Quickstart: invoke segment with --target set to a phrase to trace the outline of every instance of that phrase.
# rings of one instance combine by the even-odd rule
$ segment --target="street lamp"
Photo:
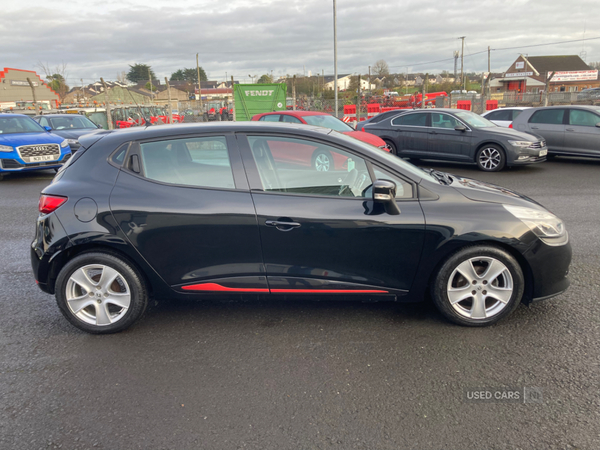
[[[337,67],[337,41],[336,18],[336,0],[333,0],[333,10],[334,32],[334,83],[335,113],[335,117],[339,116],[338,115],[338,91],[337,80],[338,76]]]

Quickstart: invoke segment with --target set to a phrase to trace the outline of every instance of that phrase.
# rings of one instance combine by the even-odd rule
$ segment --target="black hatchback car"
[[[429,293],[440,311],[449,319],[463,325],[481,326],[494,323],[524,303],[556,296],[567,289],[571,249],[563,221],[534,201],[508,189],[435,171],[424,171],[395,156],[329,129],[304,125],[247,122],[239,123],[192,124],[99,132],[81,137],[81,148],[41,194],[35,237],[31,245],[32,269],[40,289],[55,296],[60,310],[72,324],[90,333],[108,333],[123,330],[142,317],[150,298],[196,299],[235,294],[247,294],[280,298],[311,296],[406,301],[420,301]],[[316,170],[310,162],[316,153],[329,152],[336,166],[327,172]]]
[[[364,131],[380,136],[398,156],[416,159],[433,159],[472,163],[476,163],[480,170],[493,172],[502,170],[506,166],[522,165],[546,161],[547,148],[543,138],[527,133],[497,126],[488,120],[472,112],[458,109],[444,109],[406,110],[391,118],[363,125]]]

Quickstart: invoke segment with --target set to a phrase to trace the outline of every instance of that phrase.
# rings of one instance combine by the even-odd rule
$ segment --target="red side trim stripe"
[[[233,292],[264,292],[268,293],[270,289],[250,288],[232,288],[223,286],[216,283],[202,283],[200,284],[190,285],[181,287],[184,290],[202,291]]]
[[[216,283],[201,283],[192,285],[184,286],[182,288],[183,290],[196,291],[227,292],[246,292],[279,293],[360,293],[389,293],[389,291],[383,290],[364,290],[342,289],[273,289],[249,288],[234,288],[226,287]]]
[[[388,291],[382,290],[367,290],[329,289],[271,289],[271,293],[388,293]]]

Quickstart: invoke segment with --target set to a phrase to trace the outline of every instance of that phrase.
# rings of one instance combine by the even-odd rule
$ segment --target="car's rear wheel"
[[[315,170],[320,171],[329,171],[334,169],[334,165],[332,156],[329,151],[322,150],[318,150],[313,154],[312,159],[312,165]]]
[[[517,261],[509,254],[503,250],[490,246],[475,246],[462,249],[447,259],[441,267],[431,288],[431,292],[433,300],[440,312],[450,320],[461,325],[474,326],[484,326],[492,324],[509,315],[520,303],[524,289],[524,280],[523,273]]]
[[[56,283],[56,297],[57,303],[62,313],[71,324],[84,331],[96,334],[105,334],[118,332],[127,328],[142,317],[148,304],[148,293],[143,279],[134,266],[119,257],[106,253],[95,252],[79,255],[65,265],[59,273]]]
[[[494,172],[502,170],[506,163],[506,158],[504,150],[496,145],[488,144],[481,147],[478,151],[476,157],[476,162],[480,170],[490,172]]]

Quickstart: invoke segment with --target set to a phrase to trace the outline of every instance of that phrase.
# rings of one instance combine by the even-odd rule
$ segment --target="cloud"
[[[148,63],[161,78],[180,68],[195,66],[195,55],[199,52],[201,65],[213,79],[224,79],[226,74],[241,79],[273,71],[275,75],[308,72],[333,74],[333,21],[331,0],[235,0],[220,2],[181,0],[168,7],[168,2],[154,0],[117,2],[90,5],[88,1],[49,2],[36,1],[15,5],[4,11],[0,31],[3,48],[1,66],[33,69],[39,60],[52,66],[67,63],[70,83],[88,82],[100,78],[111,79],[134,63]],[[584,38],[584,25],[587,38],[600,36],[592,19],[600,14],[600,2],[581,0],[571,4],[567,13],[560,1],[490,0],[484,2],[469,0],[419,0],[391,1],[337,0],[338,44],[338,69],[340,73],[365,72],[378,59],[385,59],[393,72],[424,71],[435,72],[453,69],[452,52],[460,49],[459,36],[466,36],[465,67],[468,71],[487,71],[487,46],[496,49]],[[492,51],[492,70],[503,71],[521,52],[531,55],[578,54],[585,48],[589,61],[600,61],[600,40],[559,45]]]

